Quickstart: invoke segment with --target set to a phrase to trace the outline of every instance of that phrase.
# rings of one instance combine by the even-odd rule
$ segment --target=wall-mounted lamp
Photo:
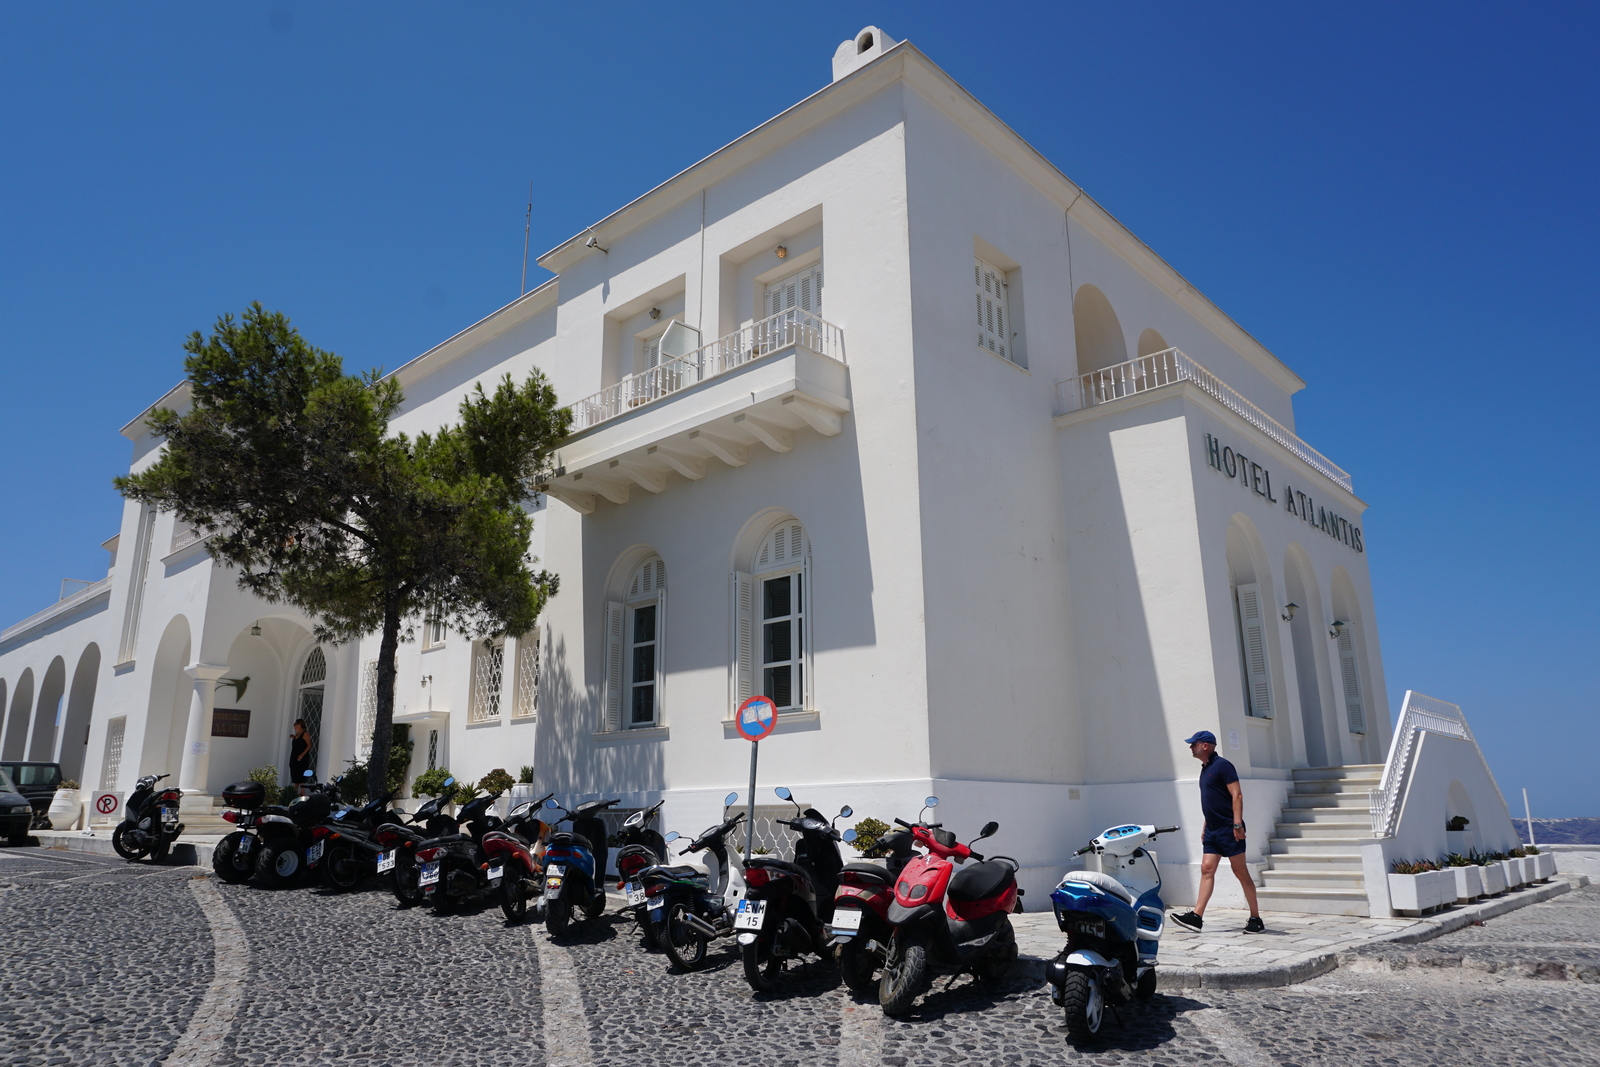
[[[432,680],[431,674],[422,676],[420,682],[422,688],[428,688]]]
[[[258,637],[262,635],[262,629],[258,620],[250,629],[250,635]]]
[[[652,307],[649,311],[649,317],[653,320],[659,319],[662,311],[657,307]]]
[[[596,235],[591,235],[585,243],[584,247],[598,250],[609,255],[608,250],[600,246]]]
[[[1331,625],[1329,633],[1330,639],[1337,639],[1343,635],[1349,627],[1345,621],[1335,620]]]
[[[1285,605],[1282,617],[1284,621],[1292,622],[1295,614],[1300,606],[1291,602]]]
[[[780,260],[786,258],[787,254],[787,250],[785,246],[779,245],[775,250],[775,254]]]

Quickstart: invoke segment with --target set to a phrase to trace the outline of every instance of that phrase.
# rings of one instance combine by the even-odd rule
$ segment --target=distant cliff
[[[1600,844],[1600,818],[1583,817],[1579,818],[1549,819],[1533,818],[1534,841],[1538,844]],[[1527,841],[1527,819],[1513,819],[1522,840]]]

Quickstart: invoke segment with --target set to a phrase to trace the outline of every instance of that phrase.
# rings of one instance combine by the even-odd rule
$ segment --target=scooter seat
[[[844,865],[841,873],[851,873],[884,884],[891,884],[893,879],[887,870],[883,867],[875,864],[862,862],[857,862]]]
[[[1012,868],[1004,863],[989,861],[959,870],[951,880],[948,892],[951,899],[958,902],[974,902],[998,894],[1005,882],[1012,875]]]
[[[1115,878],[1103,872],[1086,871],[1070,871],[1063,877],[1063,882],[1074,882],[1090,885],[1100,889],[1132,906],[1137,902],[1130,890]]]
[[[706,865],[693,862],[682,862],[672,865],[663,865],[659,868],[662,873],[672,878],[701,877],[709,877],[709,870]]]

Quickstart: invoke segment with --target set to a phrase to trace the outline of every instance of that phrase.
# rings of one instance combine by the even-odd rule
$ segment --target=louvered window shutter
[[[660,362],[660,354],[661,338],[658,336],[645,342],[645,357],[646,369],[654,369]]]
[[[667,592],[663,585],[658,589],[656,602],[655,677],[655,721],[658,725],[664,721],[664,697],[666,612]],[[660,565],[664,571],[664,562]]]
[[[731,653],[732,665],[731,703],[730,714],[753,693],[754,655],[755,648],[754,613],[754,578],[747,572],[735,572],[732,576],[732,629],[733,637]]]
[[[1006,323],[1008,314],[1004,271],[981,260],[975,260],[976,307],[978,323],[978,341],[979,347],[1009,359],[1008,347],[1009,335]]]
[[[1339,635],[1338,642],[1342,682],[1350,732],[1361,734],[1366,732],[1365,719],[1356,651],[1353,639],[1353,628],[1347,625]]]
[[[797,599],[797,610],[802,614],[799,632],[801,644],[800,655],[800,677],[796,688],[799,696],[798,707],[809,709],[813,707],[812,680],[812,591],[811,560],[808,552],[805,557],[801,573],[801,583]]]
[[[620,729],[623,694],[623,636],[625,613],[624,606],[621,602],[608,601],[605,606],[605,683],[603,695],[603,720],[602,729],[607,732],[614,732]]]
[[[1272,682],[1266,644],[1266,637],[1261,607],[1260,587],[1257,582],[1237,586],[1238,605],[1248,686],[1249,712],[1254,717],[1268,718],[1272,716],[1271,703]]]

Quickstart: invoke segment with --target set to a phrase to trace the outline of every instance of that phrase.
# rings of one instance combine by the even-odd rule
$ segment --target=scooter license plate
[[[163,823],[170,824],[176,823],[178,816],[177,809],[169,807],[162,807],[160,810],[160,817]]]
[[[651,921],[661,921],[664,916],[664,910],[666,901],[664,895],[650,902],[648,909],[648,914]]]
[[[251,851],[255,838],[251,835],[247,834],[240,838],[237,847],[238,854],[247,854]]]
[[[560,879],[564,874],[564,866],[557,864],[551,864],[546,869],[546,875],[550,878]]]
[[[380,854],[378,858],[377,869],[378,874],[384,873],[393,870],[396,865],[397,859],[397,853],[392,850]]]
[[[629,906],[634,906],[644,904],[647,898],[646,892],[640,884],[636,883],[628,883],[626,887],[627,902]]]
[[[441,865],[438,861],[423,865],[419,878],[419,886],[428,886],[438,884],[440,877]]]
[[[762,926],[766,905],[766,901],[757,901],[746,898],[739,901],[734,921],[735,930],[759,931]]]
[[[487,869],[488,879],[491,884],[498,883],[503,877],[503,867],[498,866]]]
[[[858,908],[839,908],[835,912],[831,926],[834,934],[843,933],[854,935],[859,932],[863,917],[863,912]]]
[[[318,841],[308,848],[306,853],[306,857],[308,865],[314,865],[319,861],[323,853],[324,847],[324,842]]]

